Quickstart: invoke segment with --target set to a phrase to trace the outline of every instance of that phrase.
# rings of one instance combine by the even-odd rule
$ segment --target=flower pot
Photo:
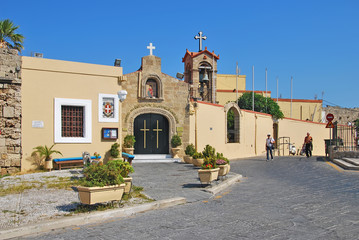
[[[121,184],[119,185],[108,186],[100,187],[77,187],[79,195],[79,198],[82,204],[93,204],[111,201],[120,201],[124,192],[125,186],[125,184]]]
[[[178,154],[181,148],[172,148],[172,157],[175,158],[179,158]]]
[[[134,148],[123,148],[124,152],[129,153],[127,154],[133,155],[134,153]]]
[[[130,192],[132,184],[132,177],[126,177],[128,178],[123,178],[125,182],[124,181],[125,185],[124,193],[128,194]]]
[[[229,170],[229,164],[224,164],[226,165],[217,165],[219,168],[220,169],[218,175],[221,176],[226,176],[228,174]]]
[[[201,167],[203,165],[204,161],[204,159],[194,159],[193,157],[192,162],[192,163],[194,166]]]
[[[51,171],[51,170],[53,167],[53,160],[51,159],[49,160],[45,160],[45,163],[44,168],[50,171]]]
[[[219,171],[219,168],[214,168],[216,169],[202,169],[198,170],[198,173],[200,180],[201,183],[210,183],[214,180],[217,180]]]
[[[187,155],[185,155],[184,158],[184,162],[187,163],[192,164],[192,157]]]

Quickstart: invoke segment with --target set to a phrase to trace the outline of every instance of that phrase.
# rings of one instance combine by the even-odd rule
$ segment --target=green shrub
[[[135,141],[135,136],[131,135],[126,135],[124,139],[124,144],[122,145],[126,148],[133,148],[135,144],[136,140]]]
[[[182,143],[181,139],[178,135],[174,135],[171,140],[171,144],[172,148],[177,148],[178,146],[182,145]]]
[[[185,154],[189,156],[194,156],[192,155],[196,152],[195,147],[193,144],[189,144],[189,146],[188,144],[185,150]]]
[[[204,157],[202,153],[198,152],[196,152],[192,155],[193,159],[202,159]]]
[[[88,187],[92,187],[96,186],[100,187],[120,184],[124,182],[123,178],[121,174],[123,170],[123,160],[113,160],[103,165],[102,162],[88,165],[84,170],[84,178],[79,180],[80,185]]]
[[[118,149],[120,145],[118,143],[114,143],[111,147],[110,152],[111,157],[116,158],[118,157],[120,152],[119,153],[119,149]]]
[[[202,166],[200,167],[203,169],[212,169],[217,168],[216,161],[217,160],[213,157],[205,157],[204,160],[204,162]]]
[[[129,173],[133,173],[134,172],[134,168],[131,166],[129,162],[125,162],[123,161],[122,165],[122,169],[121,176],[125,178],[129,177]]]
[[[202,152],[203,156],[209,158],[214,158],[216,156],[215,153],[215,148],[214,148],[208,144],[207,144]]]

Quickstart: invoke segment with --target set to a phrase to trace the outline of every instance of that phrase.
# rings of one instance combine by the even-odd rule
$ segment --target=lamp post
[[[119,125],[119,138],[120,144],[121,146],[122,138],[122,102],[126,99],[127,93],[127,91],[125,90],[121,90],[117,92],[118,97],[120,102],[119,113],[120,124]]]

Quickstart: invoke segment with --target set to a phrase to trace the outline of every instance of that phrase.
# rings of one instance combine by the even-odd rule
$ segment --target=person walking
[[[307,135],[304,140],[305,148],[305,153],[308,158],[312,156],[312,144],[313,138],[311,137],[309,132],[307,132]]]
[[[273,156],[272,152],[273,148],[273,144],[275,143],[275,140],[272,138],[270,133],[268,133],[267,136],[266,142],[265,146],[267,159],[266,161],[269,161],[269,153],[271,157],[271,160],[273,160]]]

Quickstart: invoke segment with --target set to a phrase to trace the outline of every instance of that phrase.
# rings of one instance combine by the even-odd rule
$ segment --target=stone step
[[[357,158],[344,158],[341,160],[343,160],[352,164],[356,166],[359,166],[359,159]]]
[[[135,154],[135,158],[134,158],[133,162],[138,163],[146,163],[157,162],[155,163],[164,162],[181,162],[181,159],[179,158],[172,158],[172,156],[167,154]]]
[[[334,163],[343,168],[347,170],[359,170],[359,166],[354,165],[348,162],[341,159],[334,159],[333,162]]]

